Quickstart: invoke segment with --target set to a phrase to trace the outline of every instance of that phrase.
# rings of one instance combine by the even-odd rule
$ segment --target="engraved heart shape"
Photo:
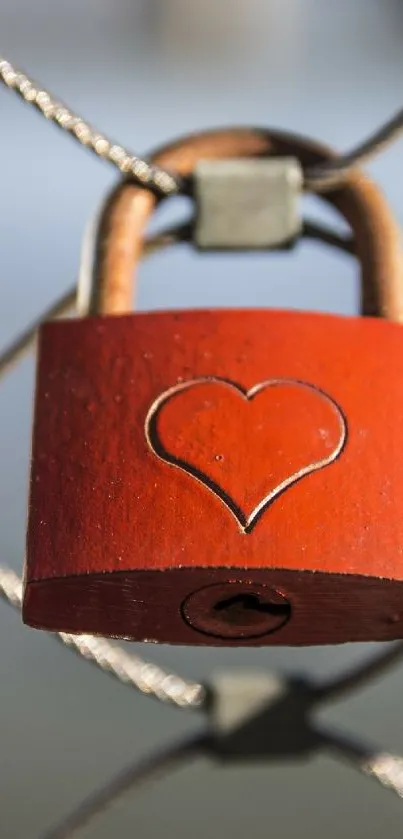
[[[219,377],[202,377],[181,382],[161,394],[150,407],[145,421],[145,433],[148,444],[155,455],[165,462],[186,472],[216,495],[235,517],[243,533],[250,533],[268,506],[283,492],[304,477],[329,465],[337,459],[343,450],[347,434],[346,421],[342,411],[333,398],[312,384],[292,379],[271,379],[257,384],[248,390],[233,381]]]

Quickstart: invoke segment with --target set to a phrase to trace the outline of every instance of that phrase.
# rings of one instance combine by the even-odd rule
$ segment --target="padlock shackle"
[[[396,322],[403,322],[403,267],[399,229],[387,202],[375,184],[360,169],[354,169],[348,175],[343,185],[317,197],[337,209],[353,229],[355,250],[361,265],[362,314],[372,316],[381,316]],[[141,257],[146,227],[158,200],[151,191],[138,187],[129,181],[122,181],[110,194],[102,212],[97,232],[91,313],[106,314],[120,314],[131,310],[135,268]],[[249,128],[233,128],[225,130],[212,130],[188,136],[161,148],[150,157],[153,162],[185,177],[191,176],[197,162],[204,159],[274,156],[295,156],[304,168],[333,159],[336,153],[316,142],[290,133]]]

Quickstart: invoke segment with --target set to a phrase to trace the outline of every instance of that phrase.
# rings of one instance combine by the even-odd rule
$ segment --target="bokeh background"
[[[403,3],[399,0],[202,0],[68,0],[2,0],[0,8],[1,48],[6,57],[28,71],[109,134],[140,153],[187,131],[228,124],[266,125],[301,131],[346,150],[401,106],[403,69]],[[0,839],[39,839],[43,831],[118,770],[157,747],[200,727],[203,721],[141,697],[83,663],[43,634],[24,628],[15,612],[0,604]],[[82,835],[90,837],[227,837],[234,839],[273,837],[396,839],[402,835],[403,803],[342,764],[323,754],[309,763],[220,768],[203,759],[124,799]],[[84,224],[115,177],[113,170],[78,147],[4,89],[0,88],[0,274],[1,278],[0,333],[2,346],[70,285],[76,273]],[[234,305],[275,305],[354,313],[358,301],[357,268],[347,257],[306,242],[289,255],[197,256],[185,246],[153,257],[141,271],[140,308]],[[34,361],[27,360],[5,380],[0,389],[0,510],[1,562],[20,570],[23,561]],[[198,680],[219,667],[258,666],[325,677],[371,653],[370,644],[338,648],[230,650],[152,647],[140,653]],[[369,689],[322,712],[323,719],[403,754],[402,670],[396,669]],[[401,141],[369,166],[403,222],[402,145]],[[186,202],[175,201],[166,212],[173,218],[187,212]],[[312,200],[310,211],[325,216]]]

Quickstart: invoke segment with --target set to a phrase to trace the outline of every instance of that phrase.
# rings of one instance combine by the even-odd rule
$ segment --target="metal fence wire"
[[[117,799],[152,778],[202,754],[224,763],[261,759],[274,760],[280,756],[292,759],[325,749],[346,760],[357,769],[403,798],[403,758],[356,740],[352,736],[317,725],[314,719],[314,710],[325,703],[363,687],[369,680],[379,676],[403,657],[403,642],[392,645],[375,658],[324,684],[251,670],[224,673],[207,684],[192,682],[133,655],[103,638],[59,633],[53,637],[71,650],[135,690],[182,709],[197,711],[206,715],[205,733],[172,745],[141,763],[130,766],[84,802],[53,829],[43,835],[43,839],[70,839],[102,813]],[[0,58],[0,81],[94,153],[115,165],[125,175],[163,196],[187,190],[181,179],[151,164],[114,143],[4,59]],[[341,184],[352,166],[367,159],[396,138],[403,131],[403,109],[357,148],[329,163],[311,167],[304,172],[305,185],[310,191],[319,192]],[[28,350],[34,347],[37,331],[43,321],[62,316],[74,307],[77,289],[74,285],[64,296],[43,313],[0,355],[0,377],[6,375]],[[22,580],[10,569],[0,566],[0,596],[17,610],[22,610]],[[191,239],[191,225],[182,225],[148,239],[145,246],[145,256],[160,248]],[[312,222],[305,221],[302,234],[349,252],[353,249],[352,241]]]

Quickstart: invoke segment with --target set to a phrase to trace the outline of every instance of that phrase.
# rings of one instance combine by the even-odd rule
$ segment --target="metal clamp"
[[[194,189],[197,211],[194,235],[196,245],[201,249],[270,249],[287,246],[301,233],[302,225],[299,202],[303,184],[303,172],[298,160],[292,157],[255,158],[211,160],[202,160],[196,165],[194,177]]]

